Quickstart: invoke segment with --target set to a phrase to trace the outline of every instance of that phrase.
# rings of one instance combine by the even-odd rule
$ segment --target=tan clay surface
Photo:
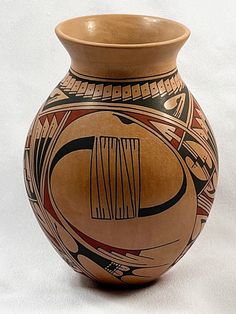
[[[154,280],[175,264],[191,246],[201,231],[208,217],[214,198],[218,172],[217,150],[214,138],[208,122],[197,102],[187,88],[176,69],[176,59],[178,52],[190,34],[186,27],[176,22],[155,17],[124,15],[102,15],[77,18],[63,22],[57,26],[56,33],[71,56],[71,69],[54,90],[40,109],[30,129],[25,148],[25,183],[32,207],[43,230],[57,251],[73,269],[97,281],[114,284],[140,284]]]

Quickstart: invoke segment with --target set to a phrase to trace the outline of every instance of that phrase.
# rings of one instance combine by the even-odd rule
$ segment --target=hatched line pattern
[[[126,219],[138,217],[138,212],[140,204],[140,140],[136,138],[118,138],[114,137],[100,136],[95,139],[92,153],[90,169],[90,192],[91,214],[92,218],[97,219]]]

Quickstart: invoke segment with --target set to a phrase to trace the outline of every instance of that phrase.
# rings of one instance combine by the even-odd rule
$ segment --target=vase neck
[[[94,56],[93,53],[83,55],[83,53],[79,53],[72,56],[71,61],[71,68],[77,72],[84,75],[96,77],[106,79],[120,79],[139,78],[157,75],[173,70],[176,66],[176,58],[171,59],[166,56],[163,58],[157,58],[156,54],[151,52],[133,51],[120,51],[122,50],[115,51],[107,50],[107,48],[102,49],[104,50],[98,51]],[[89,54],[90,58],[87,58]]]
[[[157,75],[171,71],[176,67],[176,59],[179,51],[187,39],[190,33],[184,26],[176,22],[162,19],[142,16],[137,16],[109,15],[105,16],[86,17],[74,19],[63,22],[56,27],[56,34],[68,52],[71,58],[71,66],[73,70],[83,75],[103,78],[104,79],[139,78]]]
[[[162,74],[173,70],[176,66],[176,58],[180,47],[160,47],[156,48],[122,49],[102,47],[89,47],[91,46],[81,47],[78,43],[75,47],[70,43],[64,43],[65,46],[71,57],[71,68],[75,71],[83,75],[96,77],[105,79],[140,78]]]

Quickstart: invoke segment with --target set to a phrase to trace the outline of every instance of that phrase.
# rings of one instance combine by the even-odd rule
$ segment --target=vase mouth
[[[58,37],[62,39],[83,45],[103,47],[122,48],[141,48],[167,45],[186,41],[190,34],[190,30],[182,24],[173,20],[153,16],[122,14],[101,14],[103,15],[82,16],[66,20],[58,24],[55,30]]]

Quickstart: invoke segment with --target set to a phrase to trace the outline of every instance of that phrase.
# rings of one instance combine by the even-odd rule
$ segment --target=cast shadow
[[[92,292],[93,293],[105,294],[107,296],[120,298],[123,297],[128,297],[132,295],[141,293],[145,290],[150,289],[159,285],[165,281],[162,277],[159,278],[151,282],[143,284],[144,285],[117,285],[105,284],[94,281],[90,279],[83,275],[75,273],[71,281],[71,286],[76,289],[85,289]]]

